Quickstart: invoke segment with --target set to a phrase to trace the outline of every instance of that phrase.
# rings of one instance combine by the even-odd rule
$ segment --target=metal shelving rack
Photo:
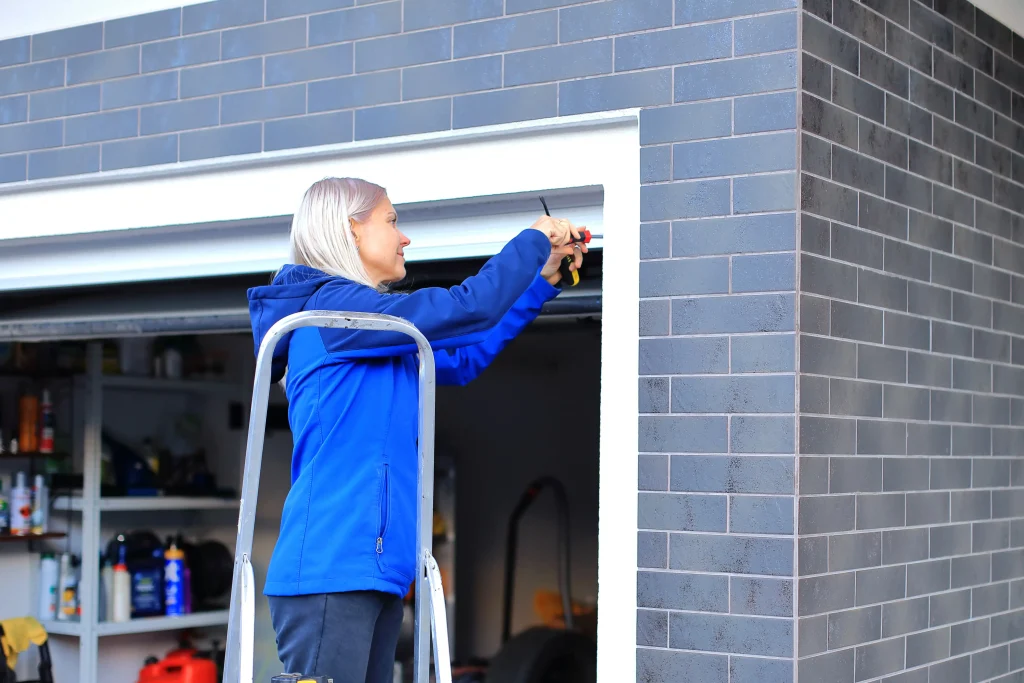
[[[108,390],[136,390],[158,392],[189,392],[237,397],[248,411],[249,395],[239,385],[226,382],[179,380],[103,375],[102,343],[93,342],[88,345],[85,376],[80,378],[84,391],[84,410],[81,434],[81,450],[83,466],[83,488],[81,496],[63,496],[54,498],[52,510],[80,513],[82,533],[79,598],[82,616],[80,621],[43,621],[49,635],[78,638],[79,683],[96,683],[100,680],[98,672],[100,637],[226,626],[229,620],[228,610],[201,612],[179,617],[149,617],[120,622],[99,621],[99,568],[96,562],[83,560],[98,557],[101,549],[101,513],[124,513],[150,511],[183,511],[238,510],[239,501],[234,499],[171,496],[151,497],[101,497],[100,484],[104,392]],[[244,431],[239,441],[239,462],[244,455]]]

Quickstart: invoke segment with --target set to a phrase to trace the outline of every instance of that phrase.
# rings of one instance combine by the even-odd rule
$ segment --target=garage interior
[[[51,490],[49,530],[67,537],[0,544],[0,573],[17,570],[33,587],[28,596],[0,587],[0,603],[36,615],[40,551],[71,552],[81,558],[90,545],[103,551],[115,535],[144,530],[160,541],[180,534],[185,543],[216,542],[233,553],[254,357],[244,294],[248,287],[268,282],[268,273],[56,287],[3,292],[5,307],[0,316],[0,344],[8,350],[8,367],[0,372],[0,427],[6,440],[16,428],[17,400],[23,392],[48,389],[54,399],[59,451],[67,451],[67,459],[0,456],[0,477],[27,470],[82,474],[87,426],[101,416],[105,438],[139,452],[148,440],[161,446],[188,432],[201,451],[220,497],[217,503],[146,509],[144,504],[99,504],[99,539],[87,542],[81,490]],[[510,516],[531,482],[549,476],[564,486],[568,509],[574,628],[596,638],[598,474],[601,338],[601,251],[598,245],[586,259],[581,286],[563,291],[476,381],[465,387],[439,387],[437,397],[435,499],[435,553],[444,575],[455,675],[462,681],[498,680],[487,672],[486,664],[501,648],[507,534]],[[161,658],[178,645],[181,629],[172,621],[144,620],[138,629],[101,623],[88,630],[73,620],[48,626],[56,680],[91,681],[80,649],[93,639],[103,681],[135,681],[148,656]],[[559,625],[560,515],[554,490],[545,489],[519,520],[510,626],[513,636],[537,624]],[[275,542],[288,480],[291,448],[283,390],[272,390],[253,550],[258,589]],[[422,259],[409,264],[409,276],[397,289],[455,285],[478,270],[484,258]],[[222,652],[229,595],[221,592],[189,616],[191,642],[199,651]],[[258,599],[254,674],[259,681],[281,672],[265,600]],[[152,378],[154,349],[177,347],[183,358],[180,378]],[[414,218],[439,222],[458,214],[480,217],[480,207],[454,203],[439,207],[415,207]],[[411,681],[411,605],[399,649],[402,679]],[[575,221],[573,200],[592,217],[593,195],[548,203]],[[223,554],[211,550],[202,575],[222,582]],[[139,375],[124,375],[121,360],[135,352],[145,358]],[[90,385],[90,363],[102,362],[103,391]],[[31,671],[36,659],[29,652],[18,667]],[[122,490],[105,489],[102,496],[123,499]],[[74,488],[74,476],[56,478]],[[520,215],[537,215],[539,211],[525,207]],[[578,681],[568,674],[555,680]],[[414,219],[410,237],[417,239]]]

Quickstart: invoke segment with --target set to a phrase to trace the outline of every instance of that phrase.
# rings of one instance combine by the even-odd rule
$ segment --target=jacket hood
[[[250,288],[247,293],[250,316],[254,340],[254,354],[258,356],[260,346],[269,329],[280,320],[304,309],[308,300],[326,283],[337,278],[314,268],[302,265],[286,264],[276,275],[270,285]],[[273,353],[271,381],[276,383],[283,377],[287,364],[289,343],[293,332],[289,332],[277,344]]]

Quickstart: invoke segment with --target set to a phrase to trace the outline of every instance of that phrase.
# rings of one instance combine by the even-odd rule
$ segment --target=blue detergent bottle
[[[186,614],[186,602],[184,594],[184,585],[185,553],[172,541],[164,554],[164,565],[165,612],[166,616],[182,616]]]

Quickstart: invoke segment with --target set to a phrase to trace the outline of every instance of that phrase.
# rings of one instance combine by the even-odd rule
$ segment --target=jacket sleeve
[[[496,255],[487,261],[478,273],[452,288],[428,287],[406,294],[382,294],[368,287],[341,280],[329,283],[318,291],[309,309],[344,311],[390,315],[411,322],[426,338],[434,349],[455,348],[481,342],[530,286],[550,255],[550,242],[543,233],[529,228],[516,236]],[[344,356],[387,356],[416,352],[416,344],[404,333],[334,328],[320,328],[320,334],[327,352]]]
[[[440,350],[434,352],[436,377],[438,385],[464,385],[475,379],[514,338],[538,316],[544,304],[558,295],[560,291],[538,275],[533,282],[500,321],[481,342],[459,348]]]

